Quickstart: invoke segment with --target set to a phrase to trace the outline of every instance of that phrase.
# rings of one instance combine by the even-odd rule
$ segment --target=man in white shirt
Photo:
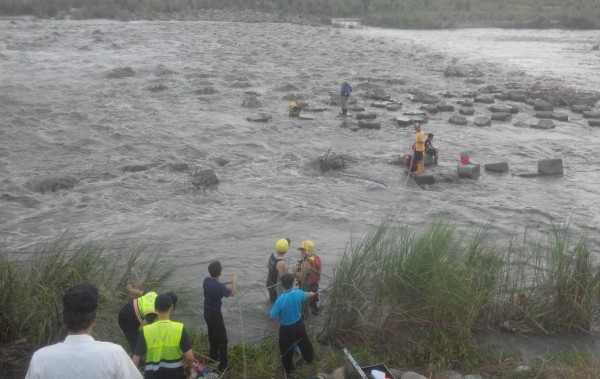
[[[110,379],[142,379],[142,376],[123,348],[119,345],[108,342],[95,341],[91,335],[96,323],[96,314],[98,306],[98,289],[89,285],[78,285],[66,291],[63,297],[63,322],[69,333],[63,342],[44,347],[35,352],[31,360],[27,374],[25,379]]]

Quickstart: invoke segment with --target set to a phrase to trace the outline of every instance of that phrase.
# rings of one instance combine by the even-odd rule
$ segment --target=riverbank
[[[372,4],[368,1],[359,6],[351,1],[331,3],[323,0],[320,4],[293,3],[278,1],[263,2],[248,0],[243,2],[227,1],[216,4],[209,2],[198,3],[176,2],[165,3],[159,2],[136,5],[121,2],[107,3],[99,6],[94,3],[80,2],[79,7],[74,7],[67,3],[57,3],[50,1],[34,5],[28,3],[21,5],[14,4],[0,5],[0,16],[31,15],[41,18],[68,19],[78,20],[99,18],[114,19],[123,21],[146,20],[258,22],[281,22],[308,25],[329,25],[334,17],[350,17],[361,19],[364,25],[378,27],[404,29],[423,29],[484,28],[549,29],[596,29],[600,27],[600,12],[593,3],[581,2],[577,7],[563,6],[541,6],[535,2],[529,1],[499,6],[486,0],[461,0],[446,4],[410,3],[401,1],[388,4]]]
[[[317,362],[300,367],[295,378],[308,378],[321,372],[323,378],[342,378],[340,368],[348,364],[341,348],[347,348],[362,366],[382,363],[397,370],[394,375],[399,379],[409,372],[418,372],[425,377],[410,374],[412,378],[439,377],[454,378],[477,374],[484,378],[597,377],[600,371],[596,355],[587,348],[590,340],[597,346],[594,327],[600,308],[593,300],[600,293],[599,267],[593,263],[585,236],[573,237],[566,227],[557,227],[553,236],[525,236],[521,245],[491,239],[483,233],[464,242],[449,224],[435,222],[423,233],[413,233],[390,222],[385,222],[362,240],[352,242],[335,268],[331,289],[322,292],[322,328],[314,334]],[[126,299],[123,292],[124,283],[134,282],[140,289],[162,292],[173,288],[174,266],[158,252],[143,250],[111,252],[92,242],[77,246],[63,236],[36,254],[32,261],[14,261],[9,251],[0,254],[0,271],[3,291],[0,298],[7,310],[0,315],[2,369],[1,378],[22,378],[32,353],[36,348],[62,340],[66,334],[59,321],[60,297],[64,290],[77,283],[92,283],[100,289],[101,301],[95,338],[124,344],[115,316]],[[231,345],[231,370],[223,378],[256,378],[281,377],[276,334],[260,340]],[[529,356],[519,349],[519,334],[542,345],[541,333],[563,343]],[[189,327],[192,345],[198,359],[213,369],[214,363],[207,359],[208,341],[204,331]],[[185,288],[176,288],[182,299],[173,318],[179,320],[189,307],[196,307]],[[484,329],[509,338],[484,336]]]

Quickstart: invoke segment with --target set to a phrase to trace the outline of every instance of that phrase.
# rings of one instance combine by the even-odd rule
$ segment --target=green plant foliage
[[[141,248],[129,252],[115,251],[106,251],[102,246],[92,243],[75,246],[68,236],[64,235],[48,244],[30,261],[18,262],[9,260],[6,256],[10,253],[0,251],[0,283],[3,289],[0,293],[0,297],[7,305],[0,313],[0,342],[8,342],[23,338],[37,346],[56,342],[66,333],[61,324],[62,293],[75,284],[89,283],[99,287],[100,301],[97,326],[94,331],[96,335],[104,339],[118,341],[123,339],[115,321],[120,307],[127,301],[124,295],[125,284],[131,282],[142,289],[160,291],[173,273],[173,266],[165,261],[159,252],[154,252]]]

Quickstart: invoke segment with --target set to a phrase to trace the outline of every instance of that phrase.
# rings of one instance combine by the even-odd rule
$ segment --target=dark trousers
[[[306,331],[303,321],[301,320],[291,325],[280,325],[279,332],[279,346],[282,359],[282,363],[285,371],[288,375],[294,369],[293,364],[294,347],[297,345],[299,348],[303,358],[307,363],[311,363],[314,355],[313,348]]]
[[[270,303],[271,302],[273,304],[277,298],[277,291],[276,286],[277,288],[277,282],[273,283],[270,277],[268,275],[267,279],[266,284],[268,290]]]
[[[139,329],[140,325],[134,313],[132,303],[130,302],[123,307],[119,313],[118,321],[119,325],[125,336],[127,340],[130,347],[130,354],[132,353],[136,345],[138,337],[140,333]]]
[[[218,371],[225,371],[228,365],[228,357],[227,352],[228,342],[226,330],[221,310],[204,310],[204,316],[207,326],[208,336],[210,348],[209,353],[210,358],[215,361],[219,361]]]

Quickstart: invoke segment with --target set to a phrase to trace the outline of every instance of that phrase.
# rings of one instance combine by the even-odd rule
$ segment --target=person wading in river
[[[314,243],[311,241],[303,241],[298,249],[301,253],[301,257],[296,266],[296,273],[295,275],[299,286],[302,290],[314,292],[315,296],[310,299],[309,305],[314,315],[318,315],[319,313],[318,303],[319,299],[318,297],[319,283],[321,274],[322,264],[320,257],[314,253]],[[307,314],[306,308],[304,313]]]
[[[424,172],[424,163],[423,158],[424,160],[425,140],[425,134],[421,127],[420,123],[414,123],[413,127],[416,132],[416,138],[414,143],[412,147],[413,149],[413,159],[416,165],[416,169],[415,174],[420,174]]]
[[[267,263],[268,273],[266,285],[268,290],[270,303],[274,303],[278,295],[282,292],[281,287],[280,280],[287,270],[287,264],[284,257],[288,250],[290,242],[290,239],[280,239],[276,242],[275,247],[276,251],[271,254]]]
[[[347,116],[348,107],[349,103],[349,98],[352,92],[352,87],[346,82],[344,82],[341,87],[340,89],[341,115],[343,116]]]

